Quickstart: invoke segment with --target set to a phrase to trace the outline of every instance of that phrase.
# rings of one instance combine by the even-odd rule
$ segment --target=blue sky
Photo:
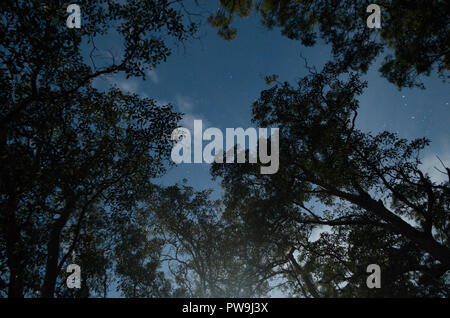
[[[293,83],[306,73],[301,55],[305,56],[310,65],[315,65],[319,68],[329,57],[329,48],[322,43],[312,48],[301,47],[300,43],[283,37],[278,30],[269,31],[261,27],[257,17],[236,21],[239,32],[237,39],[231,42],[225,41],[217,36],[215,30],[204,23],[199,33],[201,39],[187,42],[182,46],[176,47],[166,63],[160,65],[150,73],[146,81],[134,78],[126,79],[120,75],[109,80],[123,89],[156,99],[162,103],[170,102],[180,111],[186,114],[181,124],[186,127],[192,126],[194,119],[202,119],[204,128],[215,127],[224,130],[228,127],[251,127],[251,104],[267,86],[263,78],[267,75],[278,74],[281,80]],[[360,99],[359,117],[357,121],[358,127],[364,131],[378,132],[384,130],[397,132],[402,137],[411,139],[425,136],[432,140],[432,144],[424,154],[424,169],[430,172],[437,181],[443,178],[433,167],[438,165],[436,154],[445,162],[449,163],[450,155],[450,95],[447,86],[435,75],[423,79],[427,90],[415,89],[405,89],[401,91],[381,77],[375,64],[364,78],[368,81],[368,87]],[[165,185],[172,184],[186,178],[190,184],[199,189],[210,188],[218,189],[218,184],[211,181],[208,164],[182,164],[170,169],[169,173],[160,182]]]

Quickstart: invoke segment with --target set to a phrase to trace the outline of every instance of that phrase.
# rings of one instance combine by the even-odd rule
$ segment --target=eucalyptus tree
[[[332,295],[366,295],[403,296],[407,295],[448,296],[449,289],[447,273],[450,268],[449,216],[450,206],[450,168],[443,166],[438,168],[448,180],[438,183],[420,169],[422,151],[430,142],[424,138],[409,141],[387,131],[376,134],[366,133],[356,128],[359,103],[358,98],[366,86],[357,73],[341,74],[339,66],[330,61],[321,72],[313,72],[300,80],[296,86],[279,82],[262,92],[259,99],[252,105],[253,119],[260,127],[280,127],[280,169],[275,175],[260,175],[259,164],[214,164],[212,174],[220,178],[226,193],[225,197],[226,213],[241,219],[247,224],[246,231],[256,232],[255,236],[272,243],[269,250],[273,258],[289,260],[292,266],[293,277],[300,278],[300,283],[293,281],[294,286],[303,286],[307,295],[317,296]],[[365,282],[367,265],[375,263],[381,266],[384,279],[381,290],[368,291]],[[330,230],[322,234],[319,240],[311,241],[311,232],[321,226],[328,226]]]
[[[186,40],[196,32],[196,25],[187,21],[182,1],[153,0],[147,1],[83,1],[81,8],[81,27],[70,29],[66,24],[68,3],[61,1],[8,1],[0,3],[0,194],[0,292],[11,297],[36,296],[53,297],[57,286],[65,281],[65,267],[72,259],[74,252],[86,274],[84,295],[105,290],[103,282],[107,281],[107,269],[114,270],[112,258],[107,255],[114,250],[115,238],[129,227],[139,204],[151,197],[153,187],[151,180],[163,174],[170,154],[170,133],[177,125],[180,115],[174,112],[171,105],[158,105],[154,100],[123,92],[116,88],[97,90],[92,82],[102,76],[122,73],[128,78],[132,76],[145,78],[147,72],[166,60],[171,53],[172,45]],[[111,36],[123,49],[115,55],[108,55],[107,50],[99,45],[99,38]]]

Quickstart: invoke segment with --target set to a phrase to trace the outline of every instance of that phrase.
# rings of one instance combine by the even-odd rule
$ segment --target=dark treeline
[[[247,297],[266,296],[274,289],[296,297],[448,297],[450,292],[448,272],[450,268],[450,167],[437,167],[449,181],[437,183],[419,169],[421,152],[431,141],[424,139],[406,140],[389,131],[373,135],[357,129],[358,99],[368,84],[360,79],[378,57],[385,57],[379,73],[395,86],[423,88],[421,77],[431,75],[447,79],[450,62],[448,1],[378,1],[383,10],[383,28],[370,30],[366,26],[368,1],[219,0],[220,9],[209,16],[198,16],[186,7],[187,1],[150,0],[146,1],[83,1],[83,28],[67,30],[65,1],[3,1],[0,5],[0,297],[104,297],[113,289],[127,297]],[[309,74],[294,83],[282,82],[276,75],[267,77],[268,87],[251,107],[254,122],[260,127],[280,127],[280,170],[274,175],[260,175],[259,164],[213,164],[211,171],[225,190],[222,200],[211,200],[211,190],[196,191],[185,182],[162,188],[151,181],[163,176],[170,164],[171,134],[182,117],[171,105],[159,105],[153,100],[112,87],[102,92],[92,85],[96,78],[120,73],[141,78],[170,56],[172,44],[194,40],[200,22],[207,19],[221,37],[230,41],[240,33],[232,23],[253,13],[260,16],[262,25],[276,30],[305,46],[314,46],[319,37],[332,47],[333,58],[320,70],[308,68]],[[124,54],[101,64],[83,57],[83,44],[96,51],[95,39],[114,30],[120,38]],[[66,288],[66,266],[74,262],[82,267],[82,289]],[[366,266],[377,263],[382,271],[382,289],[371,289],[366,287]],[[316,241],[311,240],[311,233],[324,226],[328,226]]]

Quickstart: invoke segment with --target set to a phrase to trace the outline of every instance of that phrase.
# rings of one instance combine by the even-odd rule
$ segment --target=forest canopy
[[[4,1],[0,7],[0,297],[33,297],[143,297],[266,297],[276,293],[296,297],[449,297],[450,243],[450,167],[438,156],[440,180],[431,177],[421,166],[430,138],[407,139],[394,131],[367,132],[357,126],[362,97],[371,83],[363,76],[381,60],[379,73],[389,85],[402,89],[428,90],[422,81],[428,76],[447,80],[450,65],[448,0],[377,1],[382,13],[382,29],[368,29],[366,25],[368,1],[281,0],[219,0],[219,10],[197,14],[201,1],[136,0],[126,1],[82,1],[82,28],[67,29],[66,1]],[[210,166],[210,174],[221,190],[193,187],[197,176],[186,174],[186,179],[170,184],[161,181],[171,170],[172,133],[190,114],[182,114],[171,101],[163,102],[150,90],[144,94],[112,84],[101,90],[95,82],[108,76],[122,75],[126,80],[145,79],[162,64],[170,65],[172,52],[181,46],[188,52],[202,35],[200,27],[209,27],[232,46],[240,35],[236,20],[256,15],[262,26],[296,42],[299,47],[316,47],[321,40],[331,48],[331,58],[319,70],[304,63],[306,73],[293,82],[276,75],[266,76],[266,86],[246,111],[257,127],[279,127],[279,170],[273,174],[260,174],[261,163],[216,163]],[[76,263],[82,270],[81,288],[67,289],[67,265]],[[368,264],[380,265],[382,289],[367,287]],[[119,52],[108,52],[100,38],[112,35]]]

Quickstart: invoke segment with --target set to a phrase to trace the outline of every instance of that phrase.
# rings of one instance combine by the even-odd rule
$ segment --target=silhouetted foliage
[[[342,72],[349,70],[367,71],[369,67],[382,52],[386,54],[380,70],[383,76],[400,87],[422,86],[418,75],[429,75],[434,68],[443,79],[448,79],[448,72],[450,68],[449,33],[450,18],[448,14],[450,7],[449,1],[429,0],[416,0],[408,1],[386,0],[376,2],[381,8],[381,29],[368,29],[365,21],[369,15],[366,10],[371,1],[335,0],[330,1],[316,0],[220,0],[220,7],[216,14],[212,15],[209,19],[210,24],[217,29],[220,36],[227,40],[233,40],[239,32],[232,24],[236,16],[243,18],[248,17],[253,11],[260,15],[262,24],[269,29],[280,28],[283,35],[289,38],[301,41],[302,45],[309,46],[315,45],[319,38],[332,45],[332,53]]]
[[[57,286],[65,283],[65,268],[75,252],[77,262],[83,269],[83,288],[74,296],[86,296],[106,293],[105,286],[116,264],[117,273],[122,279],[119,286],[126,295],[135,295],[133,283],[141,278],[139,273],[131,278],[127,270],[133,260],[127,258],[127,253],[139,253],[141,258],[147,258],[158,252],[159,243],[134,241],[146,236],[146,221],[132,221],[139,218],[139,207],[151,197],[153,186],[151,180],[163,173],[170,154],[170,135],[181,115],[173,112],[171,105],[157,105],[154,100],[122,92],[115,88],[103,92],[93,88],[92,81],[100,76],[121,73],[127,76],[145,77],[146,72],[165,60],[171,51],[167,40],[184,41],[195,32],[195,25],[185,24],[178,1],[157,0],[151,1],[83,1],[82,28],[69,30],[66,26],[67,3],[63,1],[3,1],[0,5],[0,86],[0,193],[0,266],[1,292],[11,297],[36,296],[53,297]],[[112,30],[118,31],[117,41],[123,45],[122,55],[108,60],[95,58],[99,52],[95,44],[97,37],[105,35]],[[158,285],[156,269],[159,263],[157,258],[151,263],[132,264],[136,273],[142,270]],[[165,282],[161,280],[161,286],[147,286],[139,295],[160,295],[165,288]],[[126,247],[122,243],[125,238],[129,240]],[[91,57],[86,58],[86,49]]]
[[[99,91],[93,80],[117,74],[142,78],[171,54],[171,40],[178,44],[192,37],[196,31],[182,0],[84,1],[82,29],[67,29],[65,1],[3,1],[0,5],[0,295],[11,297],[107,297],[113,286],[124,297],[245,297],[266,296],[275,288],[297,297],[360,297],[449,296],[450,242],[450,168],[441,167],[449,182],[437,183],[420,170],[420,152],[430,143],[426,139],[407,141],[388,131],[376,135],[357,130],[358,99],[367,85],[360,78],[382,53],[386,53],[380,72],[399,87],[421,85],[417,75],[428,75],[435,67],[443,78],[449,68],[448,1],[382,1],[382,30],[371,30],[366,27],[368,1],[221,0],[219,12],[208,19],[224,39],[232,40],[239,31],[231,26],[235,16],[244,18],[257,11],[266,27],[281,29],[282,34],[307,46],[315,45],[319,38],[331,45],[333,58],[319,73],[313,69],[295,85],[281,81],[277,75],[265,76],[266,83],[273,86],[261,92],[260,98],[252,105],[253,121],[260,127],[280,127],[280,169],[274,175],[261,175],[259,164],[214,164],[210,172],[222,182],[224,193],[222,200],[211,200],[211,190],[196,191],[186,184],[165,187],[155,184],[155,179],[163,175],[170,162],[171,134],[181,117],[172,107],[113,87]],[[65,268],[70,262],[82,266],[82,289],[67,290]],[[112,31],[123,50],[116,56],[106,54],[95,42]],[[374,263],[382,266],[382,289],[367,289],[367,265]]]
[[[327,296],[449,296],[448,279],[445,274],[450,268],[449,216],[450,200],[450,169],[443,167],[443,172],[447,171],[449,182],[435,183],[419,169],[421,150],[429,144],[427,139],[419,139],[409,142],[387,131],[374,135],[355,129],[359,97],[365,86],[357,74],[342,75],[335,63],[328,63],[321,72],[314,72],[298,81],[297,88],[285,83],[277,84],[263,92],[253,106],[253,120],[262,127],[280,127],[280,170],[275,175],[260,175],[258,164],[214,164],[212,174],[220,176],[226,192],[225,199],[226,213],[243,220],[246,232],[255,232],[254,236],[266,242],[272,261],[279,259],[292,268],[287,278],[299,295],[316,297]],[[366,266],[374,263],[382,266],[382,289],[369,290],[366,286]],[[322,225],[330,228],[316,240],[311,240],[312,230],[318,231]]]
[[[247,239],[247,234],[234,222],[229,222],[222,218],[222,205],[220,201],[213,201],[209,199],[210,191],[195,192],[191,187],[185,185],[169,187],[161,190],[160,199],[157,206],[151,207],[157,217],[160,228],[159,235],[165,243],[165,253],[161,260],[166,262],[172,277],[178,287],[174,292],[174,296],[182,297],[244,297],[265,295],[268,291],[268,283],[267,279],[271,277],[272,269],[263,264],[264,257],[263,250],[253,241]]]

